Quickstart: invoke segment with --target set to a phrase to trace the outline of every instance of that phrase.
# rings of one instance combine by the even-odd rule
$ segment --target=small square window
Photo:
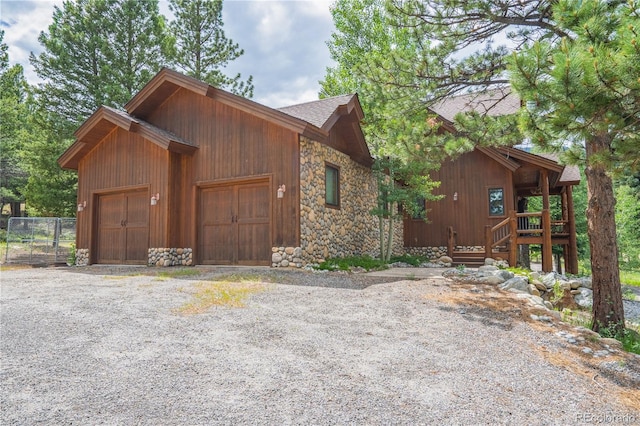
[[[505,216],[504,193],[503,188],[491,188],[488,190],[489,206],[489,216]]]
[[[426,202],[425,198],[421,197],[418,197],[415,201],[415,210],[412,215],[412,219],[424,219],[426,210],[425,204]]]
[[[335,207],[339,207],[340,203],[340,191],[339,168],[328,164],[325,164],[325,201],[328,206]]]

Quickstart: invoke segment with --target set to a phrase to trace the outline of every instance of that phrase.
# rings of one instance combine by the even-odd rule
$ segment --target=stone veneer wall
[[[302,258],[302,247],[272,247],[272,256],[271,260],[272,262],[271,267],[294,267],[299,268],[305,265]]]
[[[430,259],[438,259],[443,256],[447,256],[447,246],[435,246],[433,247],[405,247],[404,249],[406,253],[411,255],[418,256],[424,256]],[[459,251],[473,251],[484,252],[484,246],[456,246],[454,250]]]
[[[369,213],[376,205],[376,181],[371,170],[355,162],[347,155],[323,144],[301,137],[300,146],[300,160],[301,216],[300,220],[302,263],[314,263],[327,258],[360,255],[379,256],[379,231],[378,218]],[[340,167],[340,209],[325,206],[325,161]],[[402,222],[400,221],[395,225],[394,254],[403,254]]]
[[[76,250],[75,259],[75,265],[78,266],[88,266],[89,262],[89,249],[78,249]]]
[[[148,266],[159,266],[163,267],[176,266],[189,266],[193,264],[192,248],[150,248],[148,251]]]

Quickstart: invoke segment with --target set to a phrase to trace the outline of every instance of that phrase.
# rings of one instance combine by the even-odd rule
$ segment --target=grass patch
[[[405,254],[401,256],[391,256],[390,263],[400,262],[409,264],[416,267],[425,262],[429,259],[423,256],[416,256]]]
[[[29,265],[19,264],[11,265],[3,264],[5,265],[0,265],[0,271],[9,271],[14,270],[29,269],[32,267]]]
[[[617,333],[602,328],[599,333],[602,337],[613,338],[621,342],[625,351],[637,354],[640,354],[640,330],[636,327],[628,327],[623,329],[623,331]],[[566,322],[575,326],[582,326],[588,329],[591,329],[592,323],[591,312],[579,310],[563,309],[562,313],[562,321]]]
[[[194,268],[172,268],[169,270],[164,270],[157,273],[156,275],[161,278],[171,278],[192,277],[198,275],[200,275],[200,271]]]
[[[369,256],[352,256],[354,257],[334,258],[328,259],[318,265],[315,269],[322,270],[327,270],[331,271],[340,270],[346,271],[356,267],[362,268],[368,271],[373,270],[386,269],[388,268],[387,263],[381,260],[373,258]]]
[[[195,314],[202,313],[214,306],[244,307],[246,298],[252,294],[262,292],[267,288],[261,281],[258,275],[231,274],[230,275],[214,278],[215,281],[200,282],[193,285],[192,289],[194,290],[191,300],[180,307],[176,311],[183,314]]]
[[[635,286],[640,286],[640,271],[630,270],[620,270],[620,278],[622,283],[625,284]]]
[[[621,330],[623,331],[612,331],[606,328],[600,330],[600,335],[609,338],[613,338],[621,342],[625,351],[634,353],[640,355],[640,335],[639,330],[627,327]]]

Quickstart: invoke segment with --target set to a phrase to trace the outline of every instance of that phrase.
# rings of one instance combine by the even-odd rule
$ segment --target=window
[[[488,190],[489,206],[489,216],[505,216],[504,193],[503,188],[491,188]]]
[[[415,201],[414,210],[412,214],[412,219],[424,219],[425,217],[426,209],[425,204],[426,200],[422,197],[418,197]]]
[[[332,207],[339,208],[340,204],[340,191],[339,168],[333,165],[325,164],[325,201],[327,205]]]

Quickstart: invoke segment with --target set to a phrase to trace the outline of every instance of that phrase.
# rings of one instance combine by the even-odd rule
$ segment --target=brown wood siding
[[[480,152],[475,151],[463,155],[454,161],[446,161],[437,172],[432,173],[432,179],[440,181],[442,185],[434,193],[446,196],[440,201],[427,203],[427,216],[430,223],[426,223],[422,220],[404,219],[404,241],[406,247],[447,246],[447,227],[452,226],[457,235],[456,245],[480,246],[484,244],[484,225],[497,225],[504,217],[489,217],[488,188],[504,188],[505,213],[515,208],[511,172]],[[459,195],[457,201],[452,200],[455,192]]]
[[[78,198],[79,202],[87,201],[88,205],[83,212],[78,212],[77,236],[77,247],[95,249],[92,245],[95,222],[91,219],[97,217],[98,196],[110,193],[119,193],[142,188],[147,192],[145,203],[149,203],[148,194],[160,193],[160,200],[156,206],[150,206],[148,222],[149,226],[148,247],[166,247],[166,228],[168,208],[167,198],[168,190],[168,151],[163,149],[139,136],[117,128],[103,139],[99,144],[80,161],[78,170],[79,176]]]
[[[271,179],[270,195],[274,198],[279,185],[286,184],[285,197],[273,203],[271,233],[274,245],[297,246],[299,242],[299,149],[297,133],[205,97],[180,89],[147,117],[147,121],[196,144],[199,148],[190,160],[182,160],[180,167],[188,167],[189,171],[182,171],[185,182],[181,184],[183,191],[183,205],[189,207],[178,225],[172,222],[171,227],[179,226],[180,232],[188,237],[178,246],[195,247],[197,240],[196,213],[198,209],[195,189],[198,184],[210,184],[230,179],[270,175]]]

